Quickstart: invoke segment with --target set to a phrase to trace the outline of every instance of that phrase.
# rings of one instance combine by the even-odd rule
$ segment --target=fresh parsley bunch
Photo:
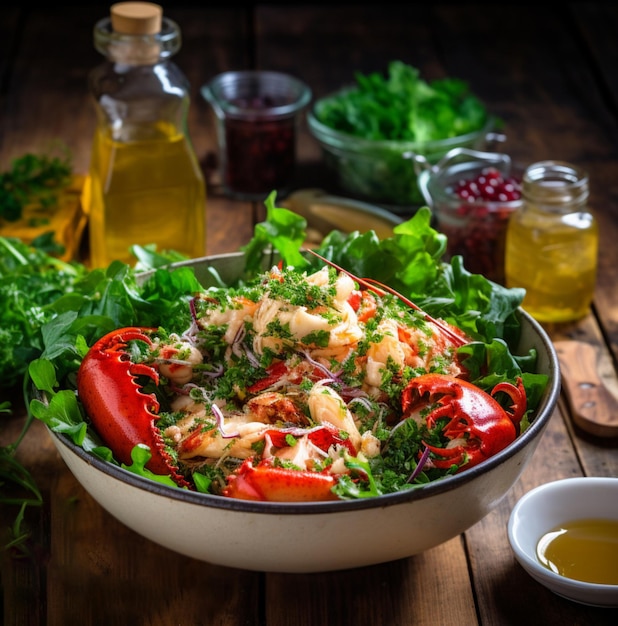
[[[145,323],[164,317],[165,313],[184,308],[182,298],[198,288],[192,270],[175,271],[173,278],[165,271],[157,272],[157,268],[187,258],[174,251],[157,253],[153,246],[134,246],[133,252],[138,260],[135,268],[116,260],[107,268],[89,270],[84,264],[59,260],[41,249],[30,246],[15,238],[0,237],[0,390],[11,389],[22,380],[30,362],[42,354],[55,338],[44,327],[57,319],[80,319],[81,332],[89,339],[121,326],[130,326],[140,320]],[[143,285],[137,281],[137,273],[148,270],[155,272],[153,280]],[[154,282],[157,286],[155,294],[150,287]]]
[[[66,263],[37,248],[32,247],[15,238],[0,237],[0,388],[12,388],[22,378],[30,361],[41,353],[42,348],[40,327],[56,315],[51,303],[72,290],[75,283],[83,277],[86,271],[85,267],[76,263]]]
[[[21,217],[24,207],[31,202],[36,201],[43,206],[54,205],[57,201],[58,190],[69,185],[72,172],[71,158],[68,150],[64,150],[62,155],[28,153],[14,160],[9,170],[0,173],[0,218],[10,222],[18,221]]]

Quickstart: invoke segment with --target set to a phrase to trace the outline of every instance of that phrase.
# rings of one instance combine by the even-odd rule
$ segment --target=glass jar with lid
[[[187,78],[170,59],[181,47],[181,33],[177,24],[163,15],[160,5],[146,2],[123,2],[112,5],[109,16],[98,21],[94,29],[95,48],[106,57],[106,61],[90,72],[89,87],[95,101],[97,118],[89,172],[83,192],[83,205],[89,216],[91,264],[95,267],[104,266],[116,259],[129,263],[135,260],[130,253],[131,245],[156,244],[158,251],[173,250],[191,257],[203,256],[205,252],[205,221],[206,199],[204,178],[190,141],[187,125],[189,102],[189,84]]]
[[[523,287],[527,291],[521,306],[540,322],[568,322],[584,317],[588,312],[593,296],[596,279],[598,248],[598,227],[594,216],[588,208],[589,182],[587,173],[579,167],[560,161],[551,160],[532,164],[525,171],[522,183],[523,206],[510,217],[506,239],[505,270],[507,287]]]

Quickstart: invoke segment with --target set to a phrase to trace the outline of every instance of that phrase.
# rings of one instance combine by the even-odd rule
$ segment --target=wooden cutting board
[[[563,389],[569,403],[573,420],[581,429],[596,436],[605,438],[618,437],[618,381],[608,353],[598,346],[585,342],[570,340],[554,342],[561,368]]]

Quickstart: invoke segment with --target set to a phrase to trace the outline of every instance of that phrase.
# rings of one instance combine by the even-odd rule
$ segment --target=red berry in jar
[[[497,168],[489,166],[481,170],[476,176],[459,180],[447,190],[461,201],[450,216],[444,214],[438,218],[440,229],[448,238],[448,256],[462,255],[466,269],[473,273],[477,273],[502,284],[504,280],[504,242],[507,222],[513,209],[513,204],[521,199],[521,180],[513,175],[503,175]]]
[[[257,193],[268,193],[275,189],[280,190],[288,184],[293,176],[295,161],[295,119],[289,116],[283,117],[269,116],[266,110],[286,103],[267,95],[246,99],[237,99],[231,103],[241,108],[265,112],[254,116],[245,115],[241,117],[228,116],[225,121],[225,141],[227,160],[225,183],[228,188],[236,192],[252,194]]]
[[[459,198],[472,202],[479,200],[495,202],[509,202],[521,199],[521,181],[517,178],[513,176],[504,176],[498,169],[491,167],[483,169],[475,178],[469,179],[462,179],[454,186],[453,191]]]

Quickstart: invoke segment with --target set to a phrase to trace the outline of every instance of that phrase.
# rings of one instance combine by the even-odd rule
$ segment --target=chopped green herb
[[[26,205],[35,201],[44,206],[52,206],[56,204],[59,190],[69,184],[72,171],[72,165],[70,156],[67,151],[63,156],[52,156],[44,154],[26,154],[14,160],[9,170],[0,174],[0,218],[11,222],[19,220]]]

